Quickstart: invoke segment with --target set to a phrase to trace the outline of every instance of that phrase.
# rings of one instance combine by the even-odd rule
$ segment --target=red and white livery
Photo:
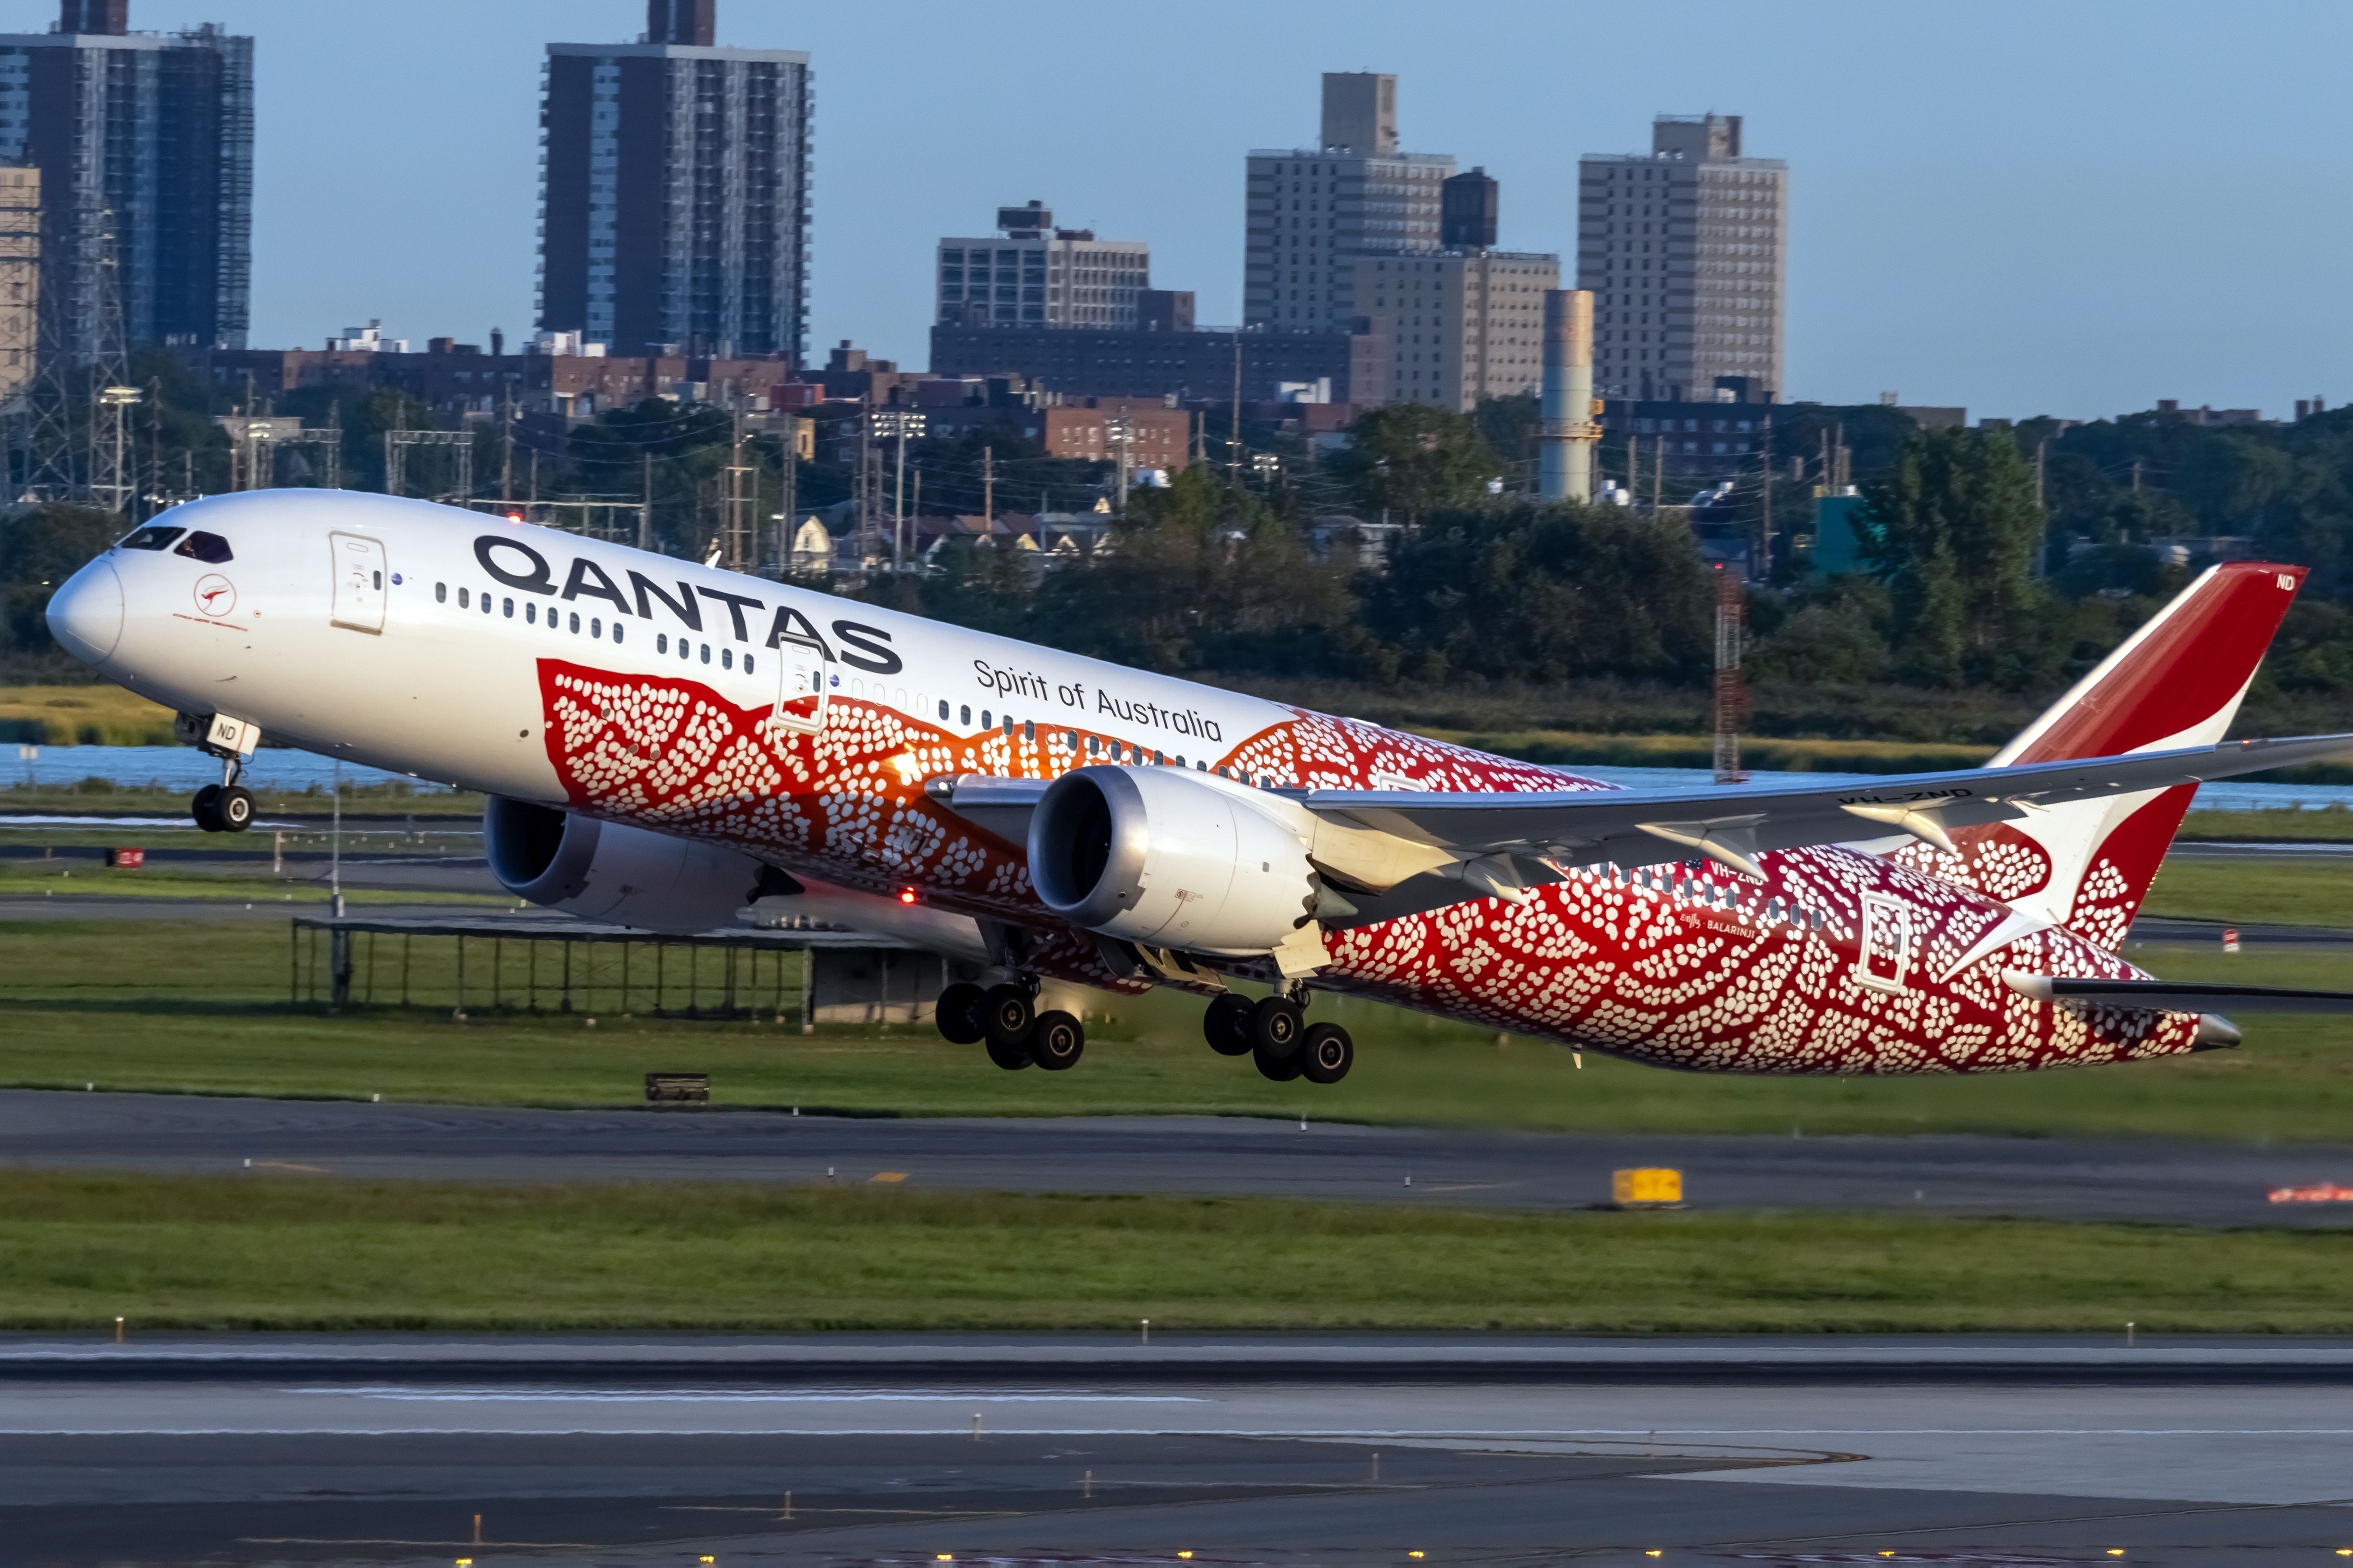
[[[2210,570],[1984,768],[1832,786],[1637,790],[564,533],[427,503],[339,492],[281,489],[177,507],[82,569],[50,604],[58,640],[116,682],[194,717],[226,771],[196,805],[206,826],[242,827],[251,807],[236,776],[259,737],[488,793],[491,864],[518,895],[576,914],[659,931],[703,931],[770,898],[950,953],[972,967],[939,1001],[940,1027],[1008,1067],[1071,1065],[1084,1036],[1050,988],[1180,986],[1209,997],[1208,1040],[1277,1078],[1337,1079],[1354,1058],[1345,1032],[1305,1016],[1315,992],[1356,994],[1654,1064],[1698,1070],[1839,1074],[2007,1070],[2175,1054],[2238,1039],[2215,1009],[2336,1008],[2338,999],[2163,984],[2122,960],[2118,950],[2199,782],[2346,753],[2353,737],[2222,741],[2304,573],[2241,563]]]

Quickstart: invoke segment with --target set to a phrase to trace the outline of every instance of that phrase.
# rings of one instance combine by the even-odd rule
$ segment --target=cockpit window
[[[162,551],[167,547],[185,531],[178,527],[160,525],[148,525],[135,531],[119,542],[119,548],[149,551]]]
[[[219,535],[200,531],[191,533],[174,549],[174,553],[214,564],[227,563],[234,558],[228,542]]]

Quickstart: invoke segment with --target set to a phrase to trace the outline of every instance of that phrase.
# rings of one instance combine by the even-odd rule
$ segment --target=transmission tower
[[[140,388],[131,385],[112,211],[101,211],[96,241],[94,330],[88,389],[89,493],[93,503],[117,512],[126,512],[136,489],[134,452],[129,438],[128,411],[143,398]]]

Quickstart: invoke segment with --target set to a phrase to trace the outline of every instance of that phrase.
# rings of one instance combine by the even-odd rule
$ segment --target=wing
[[[1566,865],[1607,862],[1633,865],[1689,858],[1694,850],[1753,878],[1759,875],[1754,858],[1760,853],[1906,832],[1950,851],[1949,828],[2021,818],[2034,810],[2075,800],[2168,788],[2353,753],[2353,734],[2254,741],[2076,761],[1892,776],[1865,784],[1511,793],[1312,791],[1294,796],[1314,814],[1437,847],[1462,859],[1498,855]]]
[[[2010,988],[2035,1000],[2127,1009],[2202,1014],[2224,1005],[2233,1014],[2353,1014],[2353,994],[2306,991],[2237,984],[2055,977],[2005,971],[2002,978]]]

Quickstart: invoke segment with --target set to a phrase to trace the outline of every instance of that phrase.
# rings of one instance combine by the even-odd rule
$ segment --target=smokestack
[[[1538,494],[1543,500],[1588,504],[1593,500],[1592,455],[1601,431],[1594,420],[1592,355],[1594,295],[1588,290],[1546,290]]]
[[[648,43],[711,47],[715,43],[715,0],[649,0],[649,19],[647,39]]]

